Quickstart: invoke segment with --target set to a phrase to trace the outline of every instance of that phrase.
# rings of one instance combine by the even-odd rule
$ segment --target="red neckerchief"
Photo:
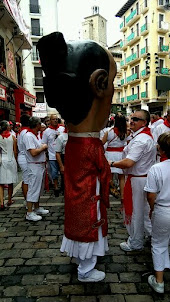
[[[49,125],[48,128],[55,130],[56,130],[60,127],[58,125],[56,126]]]
[[[38,136],[38,134],[35,134],[32,129],[28,129],[27,132],[30,132],[35,135],[37,139],[39,139]]]
[[[153,124],[158,120],[153,119],[151,122],[151,124]]]
[[[119,132],[118,128],[116,127],[113,128],[114,133],[118,136]]]
[[[9,130],[4,130],[6,131],[3,131],[0,135],[4,138],[8,138],[11,134]]]
[[[144,133],[148,135],[153,139],[153,136],[152,135],[149,127],[145,127],[141,132],[136,135],[138,135],[142,133]]]
[[[167,119],[165,120],[164,121],[164,125],[170,128],[170,123]]]

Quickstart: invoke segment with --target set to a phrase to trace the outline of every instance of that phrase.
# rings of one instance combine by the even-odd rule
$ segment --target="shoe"
[[[143,248],[139,249],[134,249],[129,246],[127,242],[123,242],[121,243],[120,244],[120,248],[124,251],[128,252],[133,251],[141,251],[142,249]]]
[[[1,211],[5,210],[5,208],[4,204],[5,203],[1,204],[0,209]]]
[[[85,275],[87,276],[82,277],[79,273],[78,277],[78,280],[82,282],[98,282],[104,279],[105,277],[105,273],[96,269],[91,270],[88,274]]]
[[[39,208],[34,210],[34,211],[36,214],[45,215],[49,213],[49,210],[44,209],[43,207],[39,207]]]
[[[154,275],[150,275],[148,278],[148,282],[151,287],[158,293],[164,293],[164,282],[160,283],[157,282],[155,277]]]
[[[54,192],[55,197],[59,197],[59,194],[60,190],[59,189],[55,189]]]
[[[38,221],[42,219],[42,217],[41,216],[36,214],[35,212],[31,212],[29,213],[27,212],[26,216],[26,220],[34,221]]]

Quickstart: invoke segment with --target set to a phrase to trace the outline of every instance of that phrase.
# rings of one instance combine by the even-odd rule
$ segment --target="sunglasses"
[[[131,120],[135,122],[142,121],[143,121],[145,120],[137,117],[131,117]]]

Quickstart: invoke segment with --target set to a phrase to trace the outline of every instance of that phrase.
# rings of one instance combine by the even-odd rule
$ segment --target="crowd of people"
[[[47,214],[50,212],[39,205],[40,194],[41,195],[45,189],[49,189],[49,183],[51,180],[51,184],[54,188],[54,194],[57,198],[59,196],[60,190],[58,186],[59,168],[62,175],[61,190],[63,195],[64,189],[64,183],[63,179],[64,167],[64,150],[67,139],[67,133],[65,125],[60,123],[56,115],[52,114],[49,118],[45,118],[43,124],[40,118],[32,117],[24,113],[21,117],[20,121],[14,124],[10,121],[5,120],[0,122],[0,146],[1,154],[0,177],[0,192],[1,210],[5,210],[4,199],[4,188],[8,186],[8,201],[7,206],[9,206],[15,201],[12,200],[13,188],[13,184],[17,182],[18,178],[17,168],[19,166],[22,172],[22,190],[27,210],[26,215],[26,220],[36,221],[41,220],[43,215]],[[61,138],[59,138],[62,133]]]

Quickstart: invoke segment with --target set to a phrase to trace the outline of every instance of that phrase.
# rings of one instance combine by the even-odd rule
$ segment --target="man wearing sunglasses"
[[[146,180],[147,173],[151,166],[155,163],[156,155],[156,148],[154,144],[153,138],[148,125],[150,121],[150,115],[148,111],[140,109],[136,111],[131,117],[130,123],[130,127],[133,132],[133,137],[129,144],[124,148],[123,155],[123,159],[119,161],[111,163],[111,166],[123,169],[128,176],[126,182],[124,190],[124,205],[125,223],[129,236],[127,242],[123,242],[120,244],[120,248],[125,251],[141,250],[143,247],[144,238],[144,234],[148,236],[151,234],[151,224],[149,216],[149,208],[144,191],[144,187]]]

